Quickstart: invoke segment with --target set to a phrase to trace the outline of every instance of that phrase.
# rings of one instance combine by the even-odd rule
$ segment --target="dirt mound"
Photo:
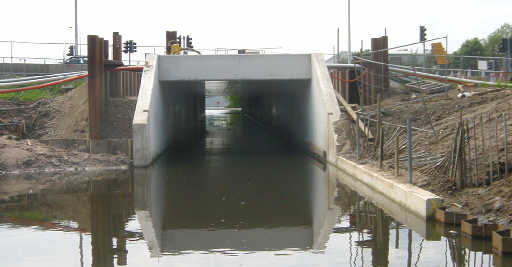
[[[25,128],[24,137],[34,139],[42,139],[63,138],[67,139],[88,138],[88,85],[87,81],[78,87],[60,96],[53,98],[45,98],[32,103],[10,100],[0,100],[0,122],[24,122]],[[15,126],[10,127],[1,127],[1,134],[15,133]]]
[[[88,138],[88,84],[86,80],[83,84],[61,96],[52,99],[40,104],[38,110],[38,118],[41,119],[35,122],[42,122],[40,123],[36,123],[34,129],[35,133],[30,137],[41,139],[49,139],[58,138],[73,139]]]

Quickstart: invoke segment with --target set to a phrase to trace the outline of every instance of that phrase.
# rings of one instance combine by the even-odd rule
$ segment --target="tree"
[[[506,23],[489,35],[486,40],[484,45],[485,49],[485,54],[488,56],[501,56],[503,55],[498,54],[497,49],[498,51],[498,45],[501,41],[502,38],[512,38],[512,25],[507,23]]]
[[[485,56],[485,48],[483,43],[479,38],[474,38],[465,41],[461,46],[454,54],[464,56]],[[467,69],[477,69],[477,59],[473,58],[465,58],[459,62],[459,58],[455,58],[455,65],[460,68],[462,61],[462,68]]]

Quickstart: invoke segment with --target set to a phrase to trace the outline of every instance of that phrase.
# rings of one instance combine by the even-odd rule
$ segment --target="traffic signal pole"
[[[423,66],[424,70],[422,71],[426,71],[426,43],[427,42],[423,41]]]
[[[507,49],[507,59],[505,61],[505,70],[506,72],[510,72],[510,60],[512,49],[511,44],[511,40],[512,38],[508,38],[507,41],[508,44]]]

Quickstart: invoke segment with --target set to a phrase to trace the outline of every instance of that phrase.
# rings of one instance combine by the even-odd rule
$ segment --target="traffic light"
[[[74,56],[74,46],[72,45],[71,44],[68,48],[69,50],[67,54],[65,55],[70,56]]]
[[[178,36],[177,41],[178,44],[181,48],[182,44],[182,36],[180,36],[182,35]]]
[[[133,53],[137,52],[137,43],[132,40],[127,40],[129,41],[125,41],[124,44],[123,53]]]
[[[506,53],[508,51],[507,47],[508,49],[508,40],[504,38],[503,38],[499,44],[498,48],[498,52],[502,53]]]
[[[130,39],[131,45],[131,51],[129,52],[133,53],[137,52],[137,43],[131,40]]]
[[[426,27],[424,26],[420,26],[420,42],[424,42],[427,40],[426,36],[427,38],[426,31]]]
[[[129,41],[126,41],[122,44],[124,44],[123,51],[123,53],[129,53],[130,51],[130,47],[129,49],[130,43]]]
[[[192,37],[188,35],[186,37],[186,47],[189,48],[193,48],[192,39]]]

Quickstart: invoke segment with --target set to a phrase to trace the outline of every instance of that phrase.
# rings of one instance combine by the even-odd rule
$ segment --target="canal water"
[[[91,179],[63,187],[59,190],[21,196],[15,201],[0,204],[0,266],[207,266],[500,266],[512,266],[512,258],[493,255],[490,242],[474,240],[457,233],[457,229],[433,223],[426,223],[370,191],[358,189],[357,183],[333,168],[326,166],[291,148],[288,144],[238,112],[219,111],[207,111],[206,136],[189,151],[170,151],[148,168],[131,170],[109,179]]]

